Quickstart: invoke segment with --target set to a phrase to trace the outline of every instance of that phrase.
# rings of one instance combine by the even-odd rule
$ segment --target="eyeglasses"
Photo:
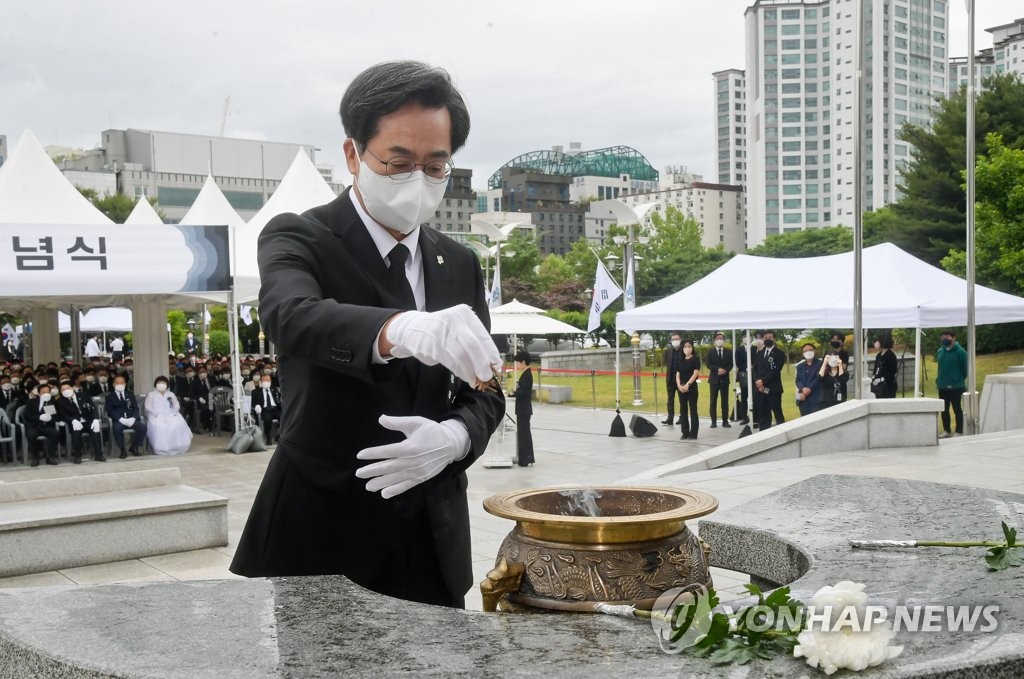
[[[432,183],[441,183],[447,181],[452,172],[453,168],[451,160],[438,160],[423,164],[415,164],[411,158],[404,156],[395,156],[387,160],[380,159],[369,148],[363,149],[384,166],[388,177],[398,181],[410,178],[417,168],[422,168],[426,179]]]

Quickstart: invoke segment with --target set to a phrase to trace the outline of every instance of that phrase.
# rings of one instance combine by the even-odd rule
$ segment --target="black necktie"
[[[723,352],[722,348],[718,348],[718,353],[720,361],[722,361],[723,357]]]
[[[405,245],[399,243],[388,254],[389,269],[388,270],[392,289],[398,296],[400,308],[410,310],[416,310],[415,297],[405,272],[405,264],[411,254]]]

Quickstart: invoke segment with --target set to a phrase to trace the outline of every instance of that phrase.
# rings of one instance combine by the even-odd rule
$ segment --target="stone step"
[[[178,469],[158,469],[0,484],[0,577],[25,574],[228,545],[227,498],[181,484]]]

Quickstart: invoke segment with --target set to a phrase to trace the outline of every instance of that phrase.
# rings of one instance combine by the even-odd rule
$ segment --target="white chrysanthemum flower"
[[[817,611],[831,606],[831,623],[826,627],[805,630],[798,635],[798,644],[794,649],[794,657],[805,657],[808,665],[819,668],[829,675],[841,668],[859,671],[898,656],[903,650],[903,646],[889,646],[889,642],[896,636],[889,624],[876,621],[868,622],[864,605],[867,597],[863,592],[865,584],[843,581],[835,585],[821,588],[812,599],[812,604]],[[856,610],[856,623],[832,630],[848,605]]]

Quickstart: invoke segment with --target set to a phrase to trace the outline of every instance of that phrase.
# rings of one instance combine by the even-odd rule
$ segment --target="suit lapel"
[[[427,311],[437,311],[451,306],[453,299],[451,288],[451,263],[445,246],[441,244],[437,234],[432,228],[420,226],[419,245],[421,253],[425,293],[425,307]]]

